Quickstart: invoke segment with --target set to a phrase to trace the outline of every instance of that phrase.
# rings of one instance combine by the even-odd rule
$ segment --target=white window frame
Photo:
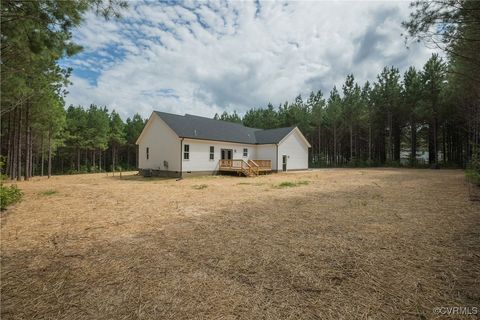
[[[183,150],[183,160],[190,160],[190,156],[189,158],[190,152],[190,146],[189,144],[185,144]]]
[[[243,148],[243,157],[248,157],[248,148]]]
[[[149,160],[149,147],[146,147],[146,160]]]
[[[215,148],[214,146],[210,146],[209,149],[210,153],[209,151],[209,159],[210,161],[214,161]]]

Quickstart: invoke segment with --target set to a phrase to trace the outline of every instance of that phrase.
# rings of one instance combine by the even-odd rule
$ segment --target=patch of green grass
[[[39,193],[40,195],[44,196],[48,196],[53,195],[58,193],[58,191],[51,189],[47,190],[46,190]]]
[[[206,180],[219,179],[223,179],[226,177],[219,175],[198,175],[200,176],[196,176],[188,177],[188,179],[201,180]]]
[[[241,182],[236,184],[237,185],[246,185],[257,186],[261,186],[265,185],[265,183],[257,182],[257,183]]]
[[[281,182],[277,187],[282,188],[291,187],[295,187],[296,185],[296,183],[289,181],[283,181],[285,182]]]
[[[296,182],[298,186],[299,185],[308,185],[309,183],[309,181],[303,180]]]
[[[307,181],[302,180],[302,181],[293,182],[291,181],[286,181],[282,182],[275,187],[279,188],[284,188],[295,187],[303,185],[307,185],[310,183]]]
[[[200,185],[196,185],[192,186],[193,189],[200,190],[205,189],[209,186],[205,184],[201,184]]]

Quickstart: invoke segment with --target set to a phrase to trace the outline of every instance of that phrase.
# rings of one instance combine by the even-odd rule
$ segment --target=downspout
[[[184,138],[181,138],[180,145],[180,175],[179,179],[182,179],[183,177],[183,159],[182,155],[183,151],[183,142]]]
[[[276,171],[278,174],[279,169],[278,171],[278,144],[276,144]]]

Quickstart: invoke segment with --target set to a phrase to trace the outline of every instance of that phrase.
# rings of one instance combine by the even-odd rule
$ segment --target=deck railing
[[[228,160],[219,160],[219,164],[220,168],[227,168],[238,169],[242,168],[242,166],[244,162],[243,160],[234,160],[230,159]]]
[[[259,169],[264,170],[272,170],[272,167],[271,160],[251,160],[254,162],[258,165]]]
[[[271,171],[272,169],[271,164],[271,160],[250,160],[246,161],[238,159],[227,159],[223,160],[219,160],[219,169],[227,171],[235,171],[244,173],[246,175],[257,175],[262,172]]]

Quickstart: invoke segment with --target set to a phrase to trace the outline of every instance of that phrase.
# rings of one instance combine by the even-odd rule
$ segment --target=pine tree
[[[120,117],[118,113],[113,110],[110,115],[110,129],[109,136],[110,144],[112,148],[112,171],[114,172],[116,169],[118,153],[118,148],[126,143],[125,132],[125,125]]]

